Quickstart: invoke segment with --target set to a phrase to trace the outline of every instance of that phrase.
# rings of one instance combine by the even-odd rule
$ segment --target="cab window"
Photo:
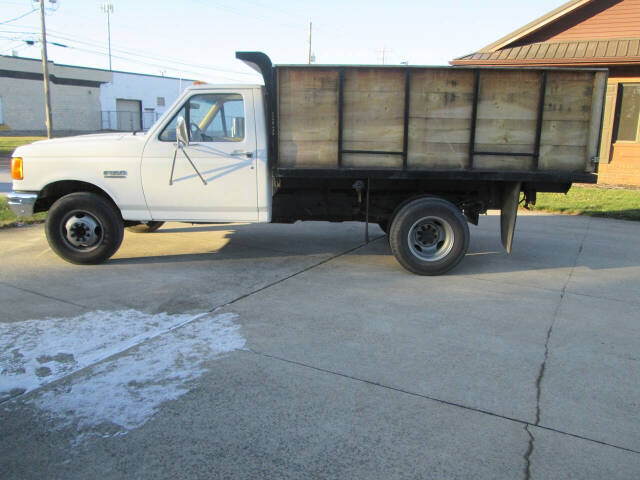
[[[161,133],[159,137],[161,141],[176,142],[176,128],[177,120],[181,115],[187,124],[191,142],[239,142],[243,140],[245,135],[245,124],[244,103],[241,94],[223,94],[202,94],[192,96]]]

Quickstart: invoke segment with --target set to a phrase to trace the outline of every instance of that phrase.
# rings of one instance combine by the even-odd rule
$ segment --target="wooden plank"
[[[575,171],[585,171],[584,160],[587,149],[583,146],[571,146],[545,145],[540,148],[540,157],[538,165],[540,170]]]
[[[470,118],[472,110],[473,92],[467,93],[433,92],[421,93],[411,96],[410,118],[461,118],[465,119]]]
[[[591,96],[593,87],[593,72],[557,71],[552,70],[548,72],[547,88],[546,89],[547,95],[566,96],[564,95],[579,96]]]
[[[409,152],[417,141],[436,142],[468,143],[469,139],[469,131],[471,123],[470,118],[459,119],[441,118],[417,118],[413,117],[410,119],[409,132]]]
[[[504,146],[505,150],[499,151],[522,152],[522,145],[526,147],[525,151],[532,152],[535,144],[536,124],[536,119],[478,119],[476,129],[476,145],[483,144],[491,144]]]
[[[546,94],[545,98],[543,118],[547,120],[580,120],[587,121],[591,119],[591,115],[592,101],[591,96],[553,95]]]
[[[402,168],[402,155],[363,154],[352,154],[344,153],[342,160],[344,166],[354,168],[395,168],[397,169]]]
[[[434,68],[424,68],[426,69],[414,70],[412,74],[411,95],[412,99],[420,94],[437,93],[444,93],[456,95],[472,94],[474,78],[472,70],[467,70],[446,68],[442,69]],[[421,105],[412,103],[412,106],[417,108]]]
[[[416,144],[414,149],[409,151],[408,158],[408,168],[444,168],[461,169],[466,166],[468,159],[468,143],[434,142],[424,142],[418,145]]]
[[[496,156],[490,156],[476,155],[474,158],[474,167],[477,169],[507,170],[533,170],[534,168],[535,160],[530,157],[518,157]]]
[[[337,142],[317,141],[279,141],[279,164],[284,167],[310,167],[333,168],[337,167],[337,157],[338,155]]]
[[[586,146],[589,133],[589,122],[583,121],[559,121],[555,120],[547,121],[543,121],[542,130],[541,145],[557,145],[580,146]]]

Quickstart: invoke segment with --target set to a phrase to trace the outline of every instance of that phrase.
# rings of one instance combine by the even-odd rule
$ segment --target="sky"
[[[312,1],[269,0],[109,0],[114,9],[111,18],[112,69],[201,80],[216,83],[260,83],[260,78],[249,68],[235,58],[235,52],[240,50],[263,51],[277,64],[307,63],[309,22],[313,23],[311,48],[317,63],[336,64],[378,64],[383,63],[396,64],[405,61],[413,65],[443,65],[453,59],[481,48],[562,4],[564,0],[513,1],[509,0],[398,0],[392,1],[334,0]],[[109,69],[106,15],[101,7],[106,2],[94,0],[55,0],[56,8],[47,0],[48,59],[57,63]],[[0,0],[0,54],[40,58],[40,17],[37,3],[30,0]],[[26,41],[36,41],[31,47]]]

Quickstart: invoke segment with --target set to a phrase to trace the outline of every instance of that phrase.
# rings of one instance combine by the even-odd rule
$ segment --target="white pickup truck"
[[[502,208],[502,241],[510,251],[520,195],[534,204],[537,191],[566,192],[573,181],[594,182],[607,71],[554,69],[491,69],[440,67],[326,66],[273,66],[267,56],[259,52],[240,52],[236,55],[262,74],[266,85],[201,85],[190,87],[147,133],[111,133],[45,140],[17,148],[12,158],[13,191],[8,197],[9,205],[18,216],[48,210],[45,231],[51,247],[61,258],[74,263],[100,263],[111,257],[122,244],[124,227],[152,231],[167,221],[214,223],[239,222],[291,223],[300,220],[355,221],[375,222],[387,233],[393,253],[404,267],[417,274],[436,275],[452,269],[465,255],[469,242],[468,222],[477,223],[479,215],[490,208]]]

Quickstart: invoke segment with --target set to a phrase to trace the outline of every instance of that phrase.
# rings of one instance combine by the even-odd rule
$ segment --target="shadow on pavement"
[[[577,265],[592,269],[634,267],[640,263],[640,257],[632,258],[625,256],[607,255],[606,238],[603,253],[607,258],[606,262],[594,261],[594,256],[578,255],[588,219],[563,215],[519,216],[514,247],[511,255],[507,255],[500,244],[497,218],[486,217],[479,227],[471,227],[471,245],[465,259],[450,274],[502,273],[533,270],[573,267],[578,258]],[[214,261],[218,259],[240,259],[337,254],[336,242],[345,243],[345,235],[338,228],[302,229],[288,225],[260,225],[216,224],[190,227],[164,228],[148,237],[157,239],[170,234],[182,233],[185,242],[189,242],[189,234],[225,231],[226,243],[216,250],[199,253],[175,253],[175,246],[167,244],[166,254],[113,259],[108,263],[118,265]],[[370,227],[370,237],[374,240],[367,246],[356,250],[349,255],[388,257],[392,256],[389,245],[376,225]],[[611,226],[611,242],[629,242],[633,236],[636,225],[631,222],[622,222],[622,232],[614,230],[621,224],[617,222]],[[352,228],[348,245],[342,251],[356,246]],[[602,229],[598,229],[598,235],[602,236]],[[364,224],[362,230],[364,244]]]

